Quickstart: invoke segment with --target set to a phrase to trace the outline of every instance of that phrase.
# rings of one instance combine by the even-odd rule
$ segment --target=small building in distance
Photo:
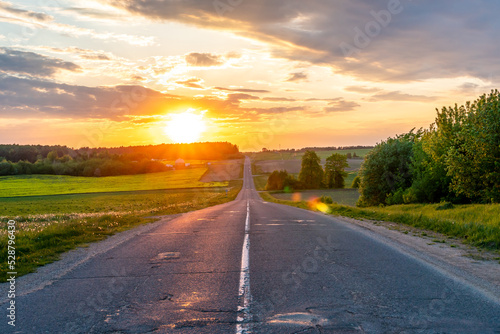
[[[186,167],[186,164],[184,160],[180,158],[175,161],[175,169],[181,169]]]

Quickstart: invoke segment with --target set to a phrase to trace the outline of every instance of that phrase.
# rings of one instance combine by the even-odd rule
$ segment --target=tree
[[[500,202],[500,93],[496,90],[487,95],[483,95],[472,104],[467,103],[465,107],[467,116],[459,130],[452,147],[447,153],[446,161],[448,174],[451,178],[451,189],[466,196],[473,201],[492,202]]]
[[[353,180],[351,187],[355,189],[359,189],[360,183],[360,177],[358,176],[356,176]]]
[[[323,170],[320,164],[321,160],[314,151],[307,150],[304,154],[302,158],[301,170],[299,176],[299,181],[303,184],[306,189],[317,189],[321,187],[323,178]]]
[[[361,180],[359,189],[361,194],[358,204],[361,206],[366,206],[382,204],[394,204],[402,201],[402,193],[412,185],[412,176],[410,167],[414,143],[421,135],[421,130],[414,134],[412,129],[409,133],[388,139],[384,142],[377,144],[375,148],[367,155],[359,173]],[[390,197],[396,196],[396,198]]]
[[[344,178],[348,175],[344,170],[349,166],[347,162],[347,158],[344,154],[334,153],[326,159],[324,177],[324,183],[327,188],[345,188],[345,183]]]
[[[352,159],[352,155],[349,151],[346,155],[347,159]]]

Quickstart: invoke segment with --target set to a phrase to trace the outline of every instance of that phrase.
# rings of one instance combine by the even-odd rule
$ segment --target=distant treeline
[[[264,152],[295,152],[302,153],[308,151],[323,151],[344,150],[369,149],[373,149],[375,147],[373,146],[341,146],[335,147],[337,146],[333,146],[329,147],[307,147],[299,149],[276,149],[270,150],[266,148],[261,149]]]
[[[65,146],[17,145],[0,145],[0,175],[46,174],[82,176],[104,176],[137,174],[167,171],[168,167],[157,159],[175,160],[179,158],[193,160],[214,160],[242,158],[237,146],[226,142],[218,142],[216,143],[169,144],[130,147],[108,148],[88,148],[72,149]]]
[[[111,154],[120,154],[139,155],[146,158],[155,159],[161,159],[174,160],[179,158],[193,160],[213,160],[236,159],[243,158],[243,155],[239,151],[239,147],[228,142],[207,142],[203,143],[179,144],[167,144],[140,146],[119,147],[111,148],[86,149],[98,153],[107,151]]]
[[[495,90],[491,94],[482,96],[473,103],[468,103],[464,106],[445,107],[438,111],[436,121],[427,129],[422,129],[388,139],[378,145],[367,155],[359,173],[361,198],[359,204],[365,206],[384,204],[423,203],[446,201],[454,203],[467,203],[474,202],[485,203],[500,202],[500,93]]]

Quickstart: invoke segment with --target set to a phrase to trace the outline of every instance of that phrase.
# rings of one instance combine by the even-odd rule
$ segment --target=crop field
[[[228,182],[214,182],[206,183],[199,181],[201,177],[206,171],[207,167],[197,167],[178,170],[174,170],[165,172],[134,175],[99,177],[82,177],[50,175],[32,175],[4,176],[0,177],[0,197],[34,196],[64,194],[110,192],[166,189],[210,187],[217,186],[227,186]]]
[[[255,161],[254,164],[257,173],[271,173],[275,170],[286,170],[290,174],[299,174],[301,169],[301,160],[262,160],[260,161]],[[348,159],[349,166],[345,171],[357,171],[361,166],[363,159]],[[324,164],[325,160],[321,162]]]
[[[251,154],[252,161],[278,160],[301,160],[303,152],[298,153],[294,152],[259,152]],[[317,155],[323,160],[324,160],[333,153],[338,153],[343,154],[352,153],[350,154],[356,153],[357,156],[364,158],[372,149],[354,149],[350,150],[348,149],[346,150],[338,150],[320,151],[316,151]]]

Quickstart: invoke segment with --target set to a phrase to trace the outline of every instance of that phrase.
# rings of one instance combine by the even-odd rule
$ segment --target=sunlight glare
[[[182,113],[171,115],[171,119],[168,123],[165,129],[165,133],[169,136],[172,141],[176,143],[192,143],[197,141],[200,139],[201,135],[206,129],[205,121],[203,119],[203,113],[197,114],[193,113],[194,110],[190,109]]]

